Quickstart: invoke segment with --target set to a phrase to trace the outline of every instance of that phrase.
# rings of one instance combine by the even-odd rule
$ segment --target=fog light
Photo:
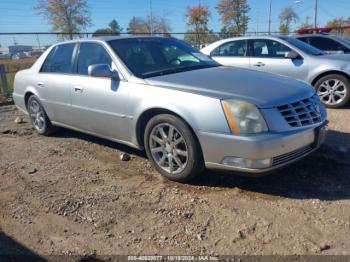
[[[234,157],[225,157],[222,162],[222,164],[232,166],[245,168],[249,168],[258,169],[267,168],[271,166],[271,158],[265,159],[255,160],[242,158]]]

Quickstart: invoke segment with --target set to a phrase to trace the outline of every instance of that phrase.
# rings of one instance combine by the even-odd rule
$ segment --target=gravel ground
[[[78,255],[147,254],[237,254],[279,254],[283,255],[300,254],[350,254],[350,109],[329,110],[330,129],[326,144],[317,152],[297,163],[274,174],[261,178],[250,178],[208,171],[189,184],[180,184],[164,180],[155,171],[142,153],[121,145],[75,132],[63,129],[51,137],[43,137],[36,134],[25,116],[12,105],[0,106],[0,253],[22,253],[21,248],[43,255],[74,254]],[[120,161],[120,152],[128,152],[131,156],[131,161]],[[17,116],[23,117],[24,123],[14,123]]]

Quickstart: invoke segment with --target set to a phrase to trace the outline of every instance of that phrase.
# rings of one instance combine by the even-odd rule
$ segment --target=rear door
[[[270,73],[287,76],[297,79],[303,79],[308,69],[306,64],[301,56],[296,59],[288,59],[284,57],[286,53],[293,50],[279,41],[268,39],[255,39],[250,41],[252,52],[252,56],[250,60],[251,69]]]
[[[39,91],[43,105],[51,121],[67,124],[71,124],[70,103],[71,103],[70,96],[70,87],[73,70],[73,56],[76,46],[73,42],[68,44],[61,44],[54,47],[49,54],[44,62],[35,82]]]
[[[227,66],[235,66],[245,68],[249,68],[250,60],[249,56],[248,55],[248,49],[247,40],[236,40],[234,41],[226,42],[213,50],[210,55],[212,58],[221,64]]]
[[[72,78],[71,93],[73,126],[79,129],[110,138],[126,141],[130,139],[130,120],[127,116],[129,95],[128,81],[114,80],[110,78],[98,77],[93,77],[88,75],[88,66],[98,64],[106,64],[110,66],[111,70],[118,70],[109,53],[102,44],[95,42],[82,42],[79,46],[76,62],[76,75]]]

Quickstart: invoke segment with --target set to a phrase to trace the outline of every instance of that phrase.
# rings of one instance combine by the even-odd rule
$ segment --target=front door
[[[73,123],[76,128],[109,138],[125,141],[130,141],[130,118],[127,116],[129,95],[128,88],[128,82],[121,80],[113,80],[110,78],[88,76],[88,66],[98,64],[108,64],[113,71],[117,69],[110,55],[101,44],[92,42],[80,43],[76,66],[78,75],[72,78],[71,87],[72,113]]]
[[[302,80],[305,79],[308,69],[302,57],[295,59],[284,58],[286,53],[292,51],[292,49],[285,45],[277,41],[268,39],[256,39],[251,41],[252,48],[252,56],[250,60],[250,68],[254,70],[262,71],[279,75],[282,75]]]

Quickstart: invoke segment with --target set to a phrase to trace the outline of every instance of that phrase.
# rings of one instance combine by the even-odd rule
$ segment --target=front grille
[[[294,151],[272,158],[272,166],[275,166],[290,162],[291,161],[300,157],[312,151],[313,149],[314,148],[310,145]]]
[[[319,99],[317,95],[315,95],[312,97],[295,102],[283,105],[277,107],[281,114],[287,122],[291,127],[301,127],[311,125],[322,122],[325,116],[324,108]]]

